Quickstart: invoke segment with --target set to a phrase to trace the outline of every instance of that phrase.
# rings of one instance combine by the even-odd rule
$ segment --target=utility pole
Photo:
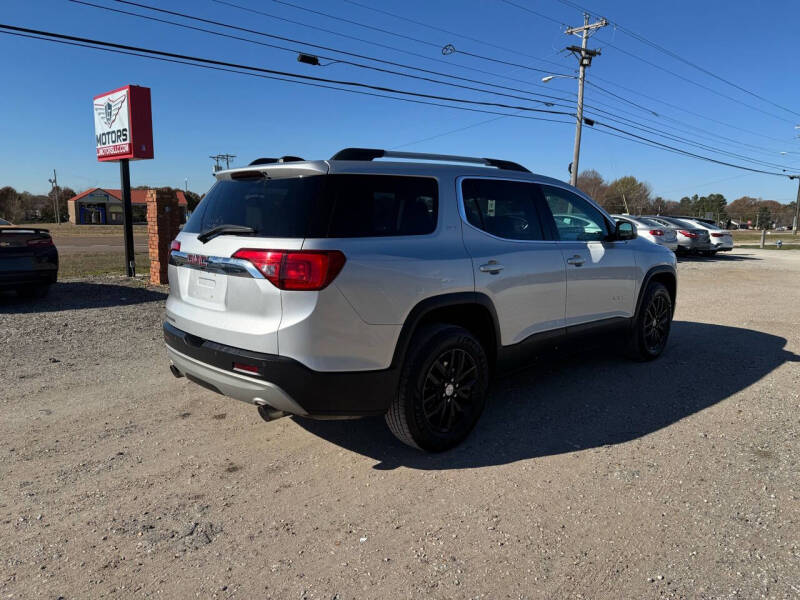
[[[793,235],[797,236],[798,232],[798,228],[800,225],[800,175],[794,175],[789,177],[790,180],[794,179],[798,179],[798,190],[797,194],[796,201],[795,213],[793,221]]]
[[[225,163],[225,169],[229,169],[231,161],[237,156],[230,154],[224,154],[212,155],[208,157],[215,161],[214,172],[222,170],[222,161],[226,162]]]
[[[60,224],[59,205],[59,199],[60,191],[58,187],[56,170],[54,168],[53,173],[53,178],[48,180],[51,184],[52,188],[54,191],[54,212],[57,224]]]
[[[566,49],[573,53],[579,59],[578,96],[578,102],[576,118],[576,129],[572,164],[571,165],[570,182],[574,187],[577,183],[583,117],[583,105],[585,74],[585,69],[590,66],[593,57],[601,54],[600,50],[591,50],[587,48],[588,38],[594,30],[607,26],[609,22],[604,18],[594,23],[589,23],[590,17],[589,13],[584,13],[584,25],[580,27],[569,28],[564,32],[568,35],[580,35],[582,39],[581,46],[568,46]]]

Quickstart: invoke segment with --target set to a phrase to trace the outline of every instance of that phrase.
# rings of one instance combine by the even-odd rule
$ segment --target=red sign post
[[[97,159],[101,162],[119,161],[120,165],[121,185],[123,204],[126,269],[128,277],[135,276],[135,262],[133,242],[129,161],[154,158],[150,88],[132,85],[128,85],[94,97],[93,102]]]

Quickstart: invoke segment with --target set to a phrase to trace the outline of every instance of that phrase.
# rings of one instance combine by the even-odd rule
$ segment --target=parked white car
[[[638,236],[649,240],[655,243],[665,247],[674,252],[678,250],[677,230],[673,227],[668,227],[664,225],[646,217],[633,217],[629,215],[612,215],[616,221],[629,221],[637,230]]]
[[[704,229],[709,232],[710,249],[706,254],[713,255],[720,251],[731,251],[734,246],[732,234],[728,231],[717,226],[697,219],[681,219],[692,226]]]

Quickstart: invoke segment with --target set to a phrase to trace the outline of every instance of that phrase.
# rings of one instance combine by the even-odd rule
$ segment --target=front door
[[[566,304],[566,325],[570,326],[619,317],[628,318],[633,316],[635,305],[636,266],[634,252],[628,241],[612,241],[612,225],[602,213],[587,200],[568,190],[555,186],[541,185],[552,221],[566,270],[567,291]]]
[[[561,252],[556,242],[546,239],[536,201],[538,191],[535,184],[527,182],[485,178],[464,178],[459,181],[460,210],[464,221],[463,238],[467,251],[472,259],[476,292],[486,294],[494,304],[499,322],[502,345],[507,346],[523,341],[531,335],[548,331],[563,329],[566,291],[565,268]]]

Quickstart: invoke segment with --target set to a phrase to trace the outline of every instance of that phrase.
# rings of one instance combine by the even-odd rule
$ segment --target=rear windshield
[[[258,237],[375,237],[429,234],[436,229],[438,209],[438,189],[436,180],[431,178],[375,175],[360,175],[340,174],[281,179],[245,179],[220,181],[215,184],[194,212],[182,231],[198,234],[220,225],[239,225],[253,227]]]

